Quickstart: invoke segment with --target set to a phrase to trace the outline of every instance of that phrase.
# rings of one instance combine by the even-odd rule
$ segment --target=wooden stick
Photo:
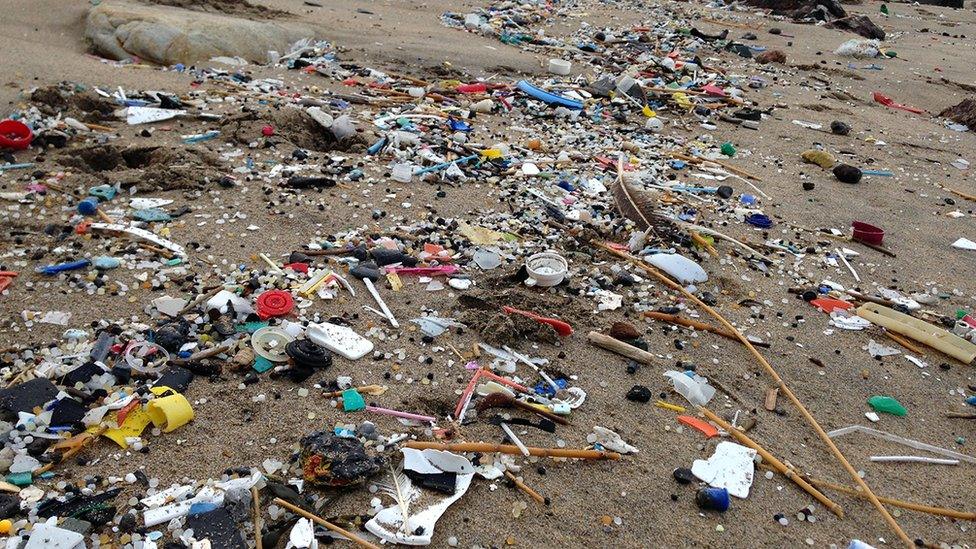
[[[716,159],[706,159],[692,156],[677,152],[672,152],[670,156],[689,162],[699,164],[705,162],[710,162],[719,165],[728,171],[746,178],[761,182],[762,179],[746,171],[731,165],[726,162]]]
[[[670,314],[653,311],[648,311],[643,314],[649,318],[708,332],[733,340],[738,341],[738,337],[733,333],[706,323],[690,319],[686,319],[677,315]],[[753,342],[754,345],[768,347],[767,343],[757,343]]]
[[[976,195],[974,195],[957,190],[951,188],[943,187],[945,189],[954,194],[967,200],[976,201]]]
[[[230,351],[236,344],[236,342],[234,343],[222,345],[207,349],[192,354],[188,357],[184,359],[171,359],[170,363],[178,365],[184,365],[218,355]]]
[[[352,388],[361,394],[378,395],[386,391],[387,387],[380,385],[368,385],[364,386]],[[323,393],[322,396],[326,398],[334,398],[342,396],[344,390]]]
[[[517,446],[488,443],[449,443],[410,441],[404,447],[422,450],[431,449],[446,451],[459,452],[500,453],[514,455],[522,455],[521,451]],[[602,460],[617,460],[621,458],[620,453],[592,450],[528,447],[530,455],[540,457],[568,458]]]
[[[587,336],[588,340],[594,345],[644,364],[652,365],[655,364],[656,358],[653,354],[616,339],[604,334],[594,331],[590,331]]]
[[[261,522],[259,493],[256,486],[251,486],[251,492],[253,503],[253,516],[254,530],[256,549],[263,549],[263,542],[261,532],[262,527]]]
[[[886,523],[908,549],[913,549],[914,543],[905,533],[873,493],[870,488],[853,467],[812,415],[789,388],[769,362],[764,358],[745,336],[740,333],[728,320],[679,284],[673,281],[652,266],[629,254],[615,249],[604,243],[595,243],[595,245],[633,264],[659,280],[667,286],[680,292],[716,319],[730,331],[735,333],[740,342],[746,347],[767,373],[776,383],[782,393],[794,404],[806,421],[813,429],[844,468],[878,511]]]
[[[903,347],[917,354],[924,355],[924,351],[902,336],[886,329],[882,332],[891,339]]]
[[[762,457],[765,463],[769,464],[772,468],[792,481],[805,491],[816,499],[839,518],[844,518],[843,508],[828,498],[822,493],[812,486],[798,474],[790,469],[783,463],[751,439],[744,433],[737,429],[703,406],[699,406],[699,410],[711,421],[726,431],[741,444],[757,451]]]
[[[504,474],[508,478],[521,490],[535,500],[540,504],[545,504],[545,498],[516,477],[509,471],[506,470]]]
[[[325,520],[320,517],[290,503],[280,498],[276,498],[272,501],[277,504],[322,526],[347,538],[362,547],[366,547],[372,549],[380,549],[378,546],[344,529]]]
[[[967,512],[937,507],[885,497],[878,496],[879,501],[893,506],[935,515],[965,520],[976,521],[976,512]],[[850,496],[862,499],[869,499],[866,494],[850,488],[830,482],[810,478],[809,482],[814,485],[841,493]]]

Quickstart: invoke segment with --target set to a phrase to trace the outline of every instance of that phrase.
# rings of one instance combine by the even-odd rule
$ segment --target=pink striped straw
[[[366,405],[365,410],[372,412],[395,417],[417,421],[435,423],[437,418],[432,417],[389,409],[371,406]]]
[[[462,394],[454,412],[454,416],[457,421],[461,421],[461,413],[470,401],[478,379],[483,375],[484,371],[483,369],[479,369],[474,372],[469,383]]]

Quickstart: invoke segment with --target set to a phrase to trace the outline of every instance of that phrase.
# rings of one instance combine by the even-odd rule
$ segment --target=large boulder
[[[90,9],[87,17],[85,35],[96,53],[119,60],[135,57],[160,64],[189,63],[218,56],[240,57],[255,62],[266,62],[268,50],[286,51],[291,44],[302,38],[312,38],[322,33],[313,26],[285,20],[254,20],[217,13],[190,10],[166,6],[153,6],[124,1],[103,2]]]

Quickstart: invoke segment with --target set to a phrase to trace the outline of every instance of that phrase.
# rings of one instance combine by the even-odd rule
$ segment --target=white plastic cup
[[[571,62],[563,59],[550,59],[548,69],[550,73],[563,76],[569,75],[571,71]]]

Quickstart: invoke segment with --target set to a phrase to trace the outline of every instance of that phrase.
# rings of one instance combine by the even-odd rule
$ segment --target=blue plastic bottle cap
[[[78,203],[77,207],[77,211],[82,215],[88,216],[96,214],[99,204],[98,198],[92,197],[88,197]]]

